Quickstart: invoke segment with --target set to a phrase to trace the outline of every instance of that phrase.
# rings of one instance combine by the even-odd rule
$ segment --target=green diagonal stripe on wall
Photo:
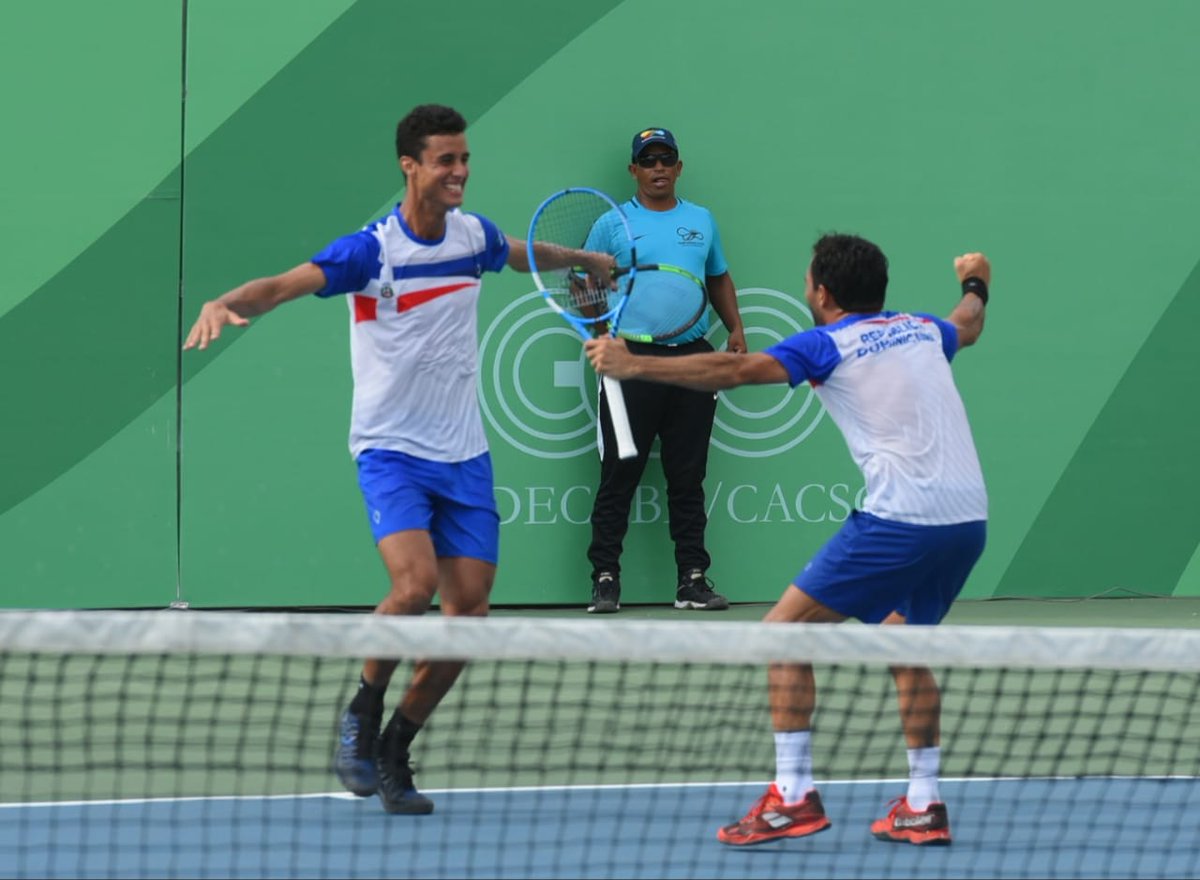
[[[254,243],[224,258],[188,266],[189,306],[245,278],[287,268],[377,207],[399,180],[380,173],[395,164],[389,141],[396,121],[412,104],[435,100],[456,106],[471,120],[479,117],[560,48],[617,5],[620,0],[594,0],[557,4],[548,18],[541,0],[458,3],[449,14],[444,6],[386,0],[359,0],[188,157],[185,174],[220,182],[187,217],[188,236],[219,224],[223,235]],[[0,451],[12,465],[0,487],[0,514],[22,502],[108,440],[174,385],[176,339],[159,337],[165,299],[173,303],[178,293],[147,280],[176,274],[179,236],[178,168],[81,255],[0,320],[0,354],[7,380],[0,384],[0,408],[6,423]],[[314,217],[311,195],[336,188],[345,216]],[[238,210],[239,204],[274,205],[269,218]],[[213,359],[185,361],[190,374]]]
[[[1200,441],[1200,370],[1197,366],[1194,332],[1200,320],[1200,264],[1196,265],[1107,402],[1033,524],[1001,580],[995,595],[1087,596],[1120,589],[1170,596],[1200,542],[1200,508],[1192,502],[1200,491],[1200,469],[1193,464]]]

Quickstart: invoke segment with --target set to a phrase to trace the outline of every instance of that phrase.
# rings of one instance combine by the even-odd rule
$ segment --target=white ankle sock
[[[774,733],[776,753],[776,776],[775,783],[781,794],[785,804],[799,803],[814,786],[812,772],[811,733],[808,729],[799,731],[783,731]]]
[[[934,747],[907,750],[910,775],[907,797],[908,804],[911,809],[918,812],[924,811],[932,802],[941,802],[938,787],[938,777],[940,766],[940,747]]]

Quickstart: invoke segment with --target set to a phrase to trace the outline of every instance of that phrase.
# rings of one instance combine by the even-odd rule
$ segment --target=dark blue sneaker
[[[377,765],[377,745],[381,718],[377,716],[359,715],[347,710],[342,714],[339,725],[339,738],[335,752],[333,769],[343,786],[352,793],[361,797],[368,797],[376,793],[380,783]]]
[[[435,807],[431,800],[417,791],[413,782],[412,771],[405,757],[402,762],[387,765],[380,759],[378,777],[378,794],[383,807],[389,814],[431,814]]]
[[[384,810],[393,814],[431,814],[434,808],[433,802],[416,790],[413,780],[413,773],[407,748],[399,743],[396,737],[389,737],[391,724],[381,739],[377,760],[378,776],[378,794]]]

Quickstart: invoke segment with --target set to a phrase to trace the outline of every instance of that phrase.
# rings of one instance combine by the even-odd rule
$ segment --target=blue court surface
[[[888,799],[904,792],[904,782],[824,783],[820,786],[833,827],[817,835],[742,848],[726,847],[715,840],[716,827],[739,818],[763,791],[766,783],[693,786],[621,786],[428,792],[437,802],[433,816],[387,816],[374,798],[360,800],[343,794],[23,805],[0,807],[0,877],[543,877],[547,878],[668,877],[1197,877],[1200,871],[1200,779],[1089,778],[1079,779],[965,780],[943,782],[941,792],[949,807],[954,844],[932,849],[878,841],[868,834],[869,821],[886,813]]]

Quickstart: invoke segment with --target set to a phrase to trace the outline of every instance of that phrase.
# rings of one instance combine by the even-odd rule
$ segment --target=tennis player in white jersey
[[[420,615],[439,592],[443,615],[486,616],[498,558],[499,519],[494,499],[492,467],[476,395],[478,370],[476,310],[482,275],[506,267],[530,271],[525,243],[504,235],[487,217],[462,211],[469,161],[465,119],[452,108],[433,104],[415,107],[396,127],[396,150],[407,187],[402,202],[386,216],[331,243],[311,259],[279,275],[251,280],[204,304],[183,348],[205,348],[227,325],[245,326],[249,319],[302,296],[345,296],[349,309],[354,390],[350,438],[370,527],[392,585],[376,613]],[[333,768],[346,788],[360,797],[377,794],[388,813],[431,813],[434,804],[414,787],[408,751],[416,734],[462,671],[461,662],[417,662],[409,685],[382,733],[384,695],[397,664],[391,660],[367,659],[356,694],[341,717]],[[611,278],[614,258],[603,253],[557,251],[538,255],[539,263],[553,269],[579,265],[598,278]]]
[[[983,254],[971,253],[954,259],[964,296],[945,320],[926,314],[883,311],[889,266],[879,247],[857,236],[832,234],[817,240],[806,276],[805,295],[816,325],[756,354],[711,353],[668,359],[632,355],[620,340],[601,339],[586,344],[594,368],[614,378],[660,381],[702,390],[719,390],[750,384],[809,382],[844,436],[866,483],[865,501],[789,585],[765,619],[774,622],[839,622],[852,617],[868,623],[933,625],[942,620],[984,549],[988,498],[965,411],[949,366],[957,351],[976,342],[983,329],[991,266]],[[815,703],[815,679],[810,665],[776,664],[769,667],[769,699],[776,744],[776,779],[744,818],[717,831],[720,842],[737,846],[817,833],[831,825],[813,782],[810,733]],[[893,667],[910,769],[909,789],[870,830],[879,839],[922,845],[951,843],[948,813],[937,788],[940,765],[940,693],[931,671],[923,667]]]

